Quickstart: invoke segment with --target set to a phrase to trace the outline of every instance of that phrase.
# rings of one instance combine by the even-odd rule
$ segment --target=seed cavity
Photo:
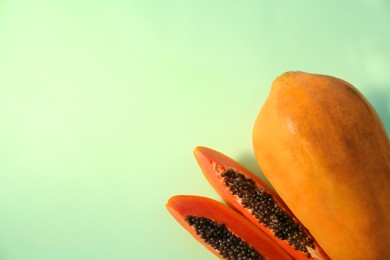
[[[185,219],[187,223],[195,229],[196,234],[200,236],[203,241],[210,245],[219,252],[219,253],[224,259],[235,260],[265,260],[265,258],[251,246],[240,238],[234,234],[223,224],[218,223],[211,219],[203,217],[188,215]]]
[[[248,209],[251,214],[262,224],[266,227],[272,230],[275,236],[282,240],[287,240],[290,246],[305,253],[307,258],[310,258],[311,256],[307,248],[315,248],[313,241],[307,234],[303,226],[295,222],[288,213],[283,210],[275,201],[270,194],[260,187],[258,187],[253,179],[248,178],[232,169],[228,169],[220,175],[223,177],[224,183],[232,194],[237,196],[241,199],[241,203],[244,208]]]

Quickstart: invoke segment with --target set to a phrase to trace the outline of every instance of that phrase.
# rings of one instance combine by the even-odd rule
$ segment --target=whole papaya
[[[258,115],[253,130],[253,146],[259,165],[270,182],[290,209],[332,259],[387,259],[390,255],[390,142],[381,120],[374,109],[358,90],[346,81],[330,76],[297,72],[287,72],[275,79],[268,97]]]

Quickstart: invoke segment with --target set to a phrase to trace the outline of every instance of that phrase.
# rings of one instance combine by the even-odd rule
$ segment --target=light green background
[[[353,83],[368,97],[383,118],[386,128],[390,130],[390,2],[385,0],[329,1],[240,1],[214,0],[122,1],[116,0],[78,1],[37,1],[1,0],[0,5],[0,260],[195,259],[215,259],[212,255],[186,233],[165,210],[165,202],[174,194],[197,194],[219,199],[202,175],[192,155],[195,145],[205,145],[224,152],[259,174],[251,148],[251,129],[258,111],[266,97],[273,79],[284,71],[297,70],[334,75]]]

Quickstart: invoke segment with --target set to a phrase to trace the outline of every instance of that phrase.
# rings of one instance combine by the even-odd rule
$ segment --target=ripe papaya
[[[330,259],[313,238],[309,232],[295,217],[278,195],[273,191],[258,177],[236,161],[229,157],[215,150],[205,147],[199,146],[194,149],[195,157],[206,178],[210,184],[226,203],[239,212],[272,238],[295,259]]]
[[[243,259],[262,260],[269,259],[292,260],[291,256],[285,251],[272,239],[266,234],[257,228],[243,216],[237,212],[221,203],[206,197],[187,195],[177,195],[170,198],[166,206],[169,211],[176,220],[196,239],[220,259]]]
[[[287,72],[275,79],[268,96],[257,117],[253,130],[253,146],[258,163],[267,178],[283,200],[294,214],[312,234],[316,240],[332,259],[385,259],[390,256],[390,143],[385,129],[376,111],[363,95],[349,83],[336,77],[300,72]]]

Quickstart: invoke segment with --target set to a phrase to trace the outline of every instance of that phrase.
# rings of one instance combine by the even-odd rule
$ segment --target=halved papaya
[[[296,259],[329,259],[329,258],[309,232],[299,221],[275,192],[274,192],[259,178],[254,174],[234,160],[219,152],[209,148],[200,146],[195,148],[194,153],[199,165],[210,184],[223,199],[230,206],[242,214],[273,239],[292,256]]]
[[[206,197],[187,195],[178,195],[170,198],[166,206],[169,211],[176,220],[195,238],[213,253],[221,259],[278,259],[292,259],[290,255],[275,242],[272,238],[256,227],[248,220],[240,214],[232,209],[221,203]]]

